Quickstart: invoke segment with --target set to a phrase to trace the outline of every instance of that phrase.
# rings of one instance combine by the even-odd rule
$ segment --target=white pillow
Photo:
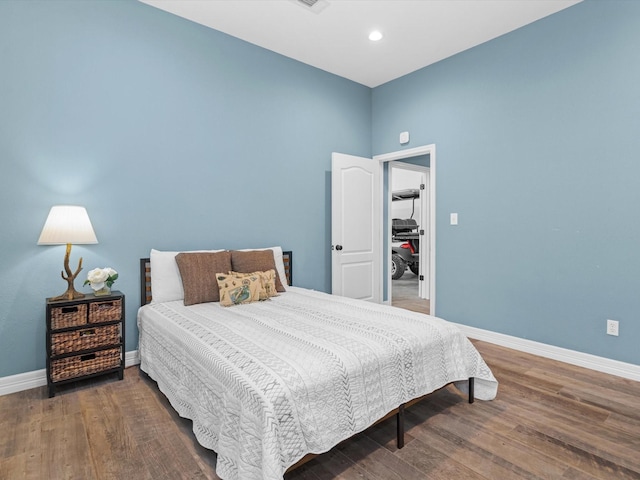
[[[152,249],[150,255],[151,281],[152,303],[157,303],[166,302],[184,299],[184,292],[180,273],[175,258],[179,251],[160,251]],[[198,250],[198,252],[220,252],[225,250]]]
[[[274,247],[247,249],[239,250],[241,251],[264,250],[268,249],[273,251],[274,258],[277,271],[282,284],[285,290],[288,285],[288,280],[285,271],[283,256],[283,249],[279,246]]]

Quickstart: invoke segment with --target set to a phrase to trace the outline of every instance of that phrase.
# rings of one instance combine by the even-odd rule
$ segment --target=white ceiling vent
[[[319,13],[325,9],[330,3],[326,0],[290,0],[294,3],[304,8],[305,10],[314,12],[315,13]]]

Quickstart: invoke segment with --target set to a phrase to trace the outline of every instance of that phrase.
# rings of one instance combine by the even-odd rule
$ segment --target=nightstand
[[[82,299],[54,301],[47,299],[46,308],[47,336],[46,340],[47,356],[47,381],[49,397],[54,397],[55,387],[62,384],[108,373],[118,372],[120,381],[123,379],[124,363],[125,317],[125,295],[118,291],[112,291],[111,295],[99,296],[88,294]]]

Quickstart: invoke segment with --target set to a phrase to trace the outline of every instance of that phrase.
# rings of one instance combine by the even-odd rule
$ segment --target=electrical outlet
[[[606,333],[609,335],[618,336],[619,334],[619,322],[616,320],[612,320],[608,319],[607,322],[607,326]]]

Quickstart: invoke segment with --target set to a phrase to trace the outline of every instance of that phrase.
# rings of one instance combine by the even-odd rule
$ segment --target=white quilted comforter
[[[382,305],[373,304],[289,286],[287,292],[268,301],[225,308],[214,302],[184,307],[181,301],[146,305],[138,313],[140,367],[153,378],[179,414],[192,420],[195,435],[202,445],[217,452],[217,475],[226,480],[282,479],[286,469],[308,453],[322,453],[367,427],[401,404],[453,382],[465,392],[468,377],[475,377],[475,398],[490,400],[496,395],[497,382],[475,348],[457,327],[441,319]]]

